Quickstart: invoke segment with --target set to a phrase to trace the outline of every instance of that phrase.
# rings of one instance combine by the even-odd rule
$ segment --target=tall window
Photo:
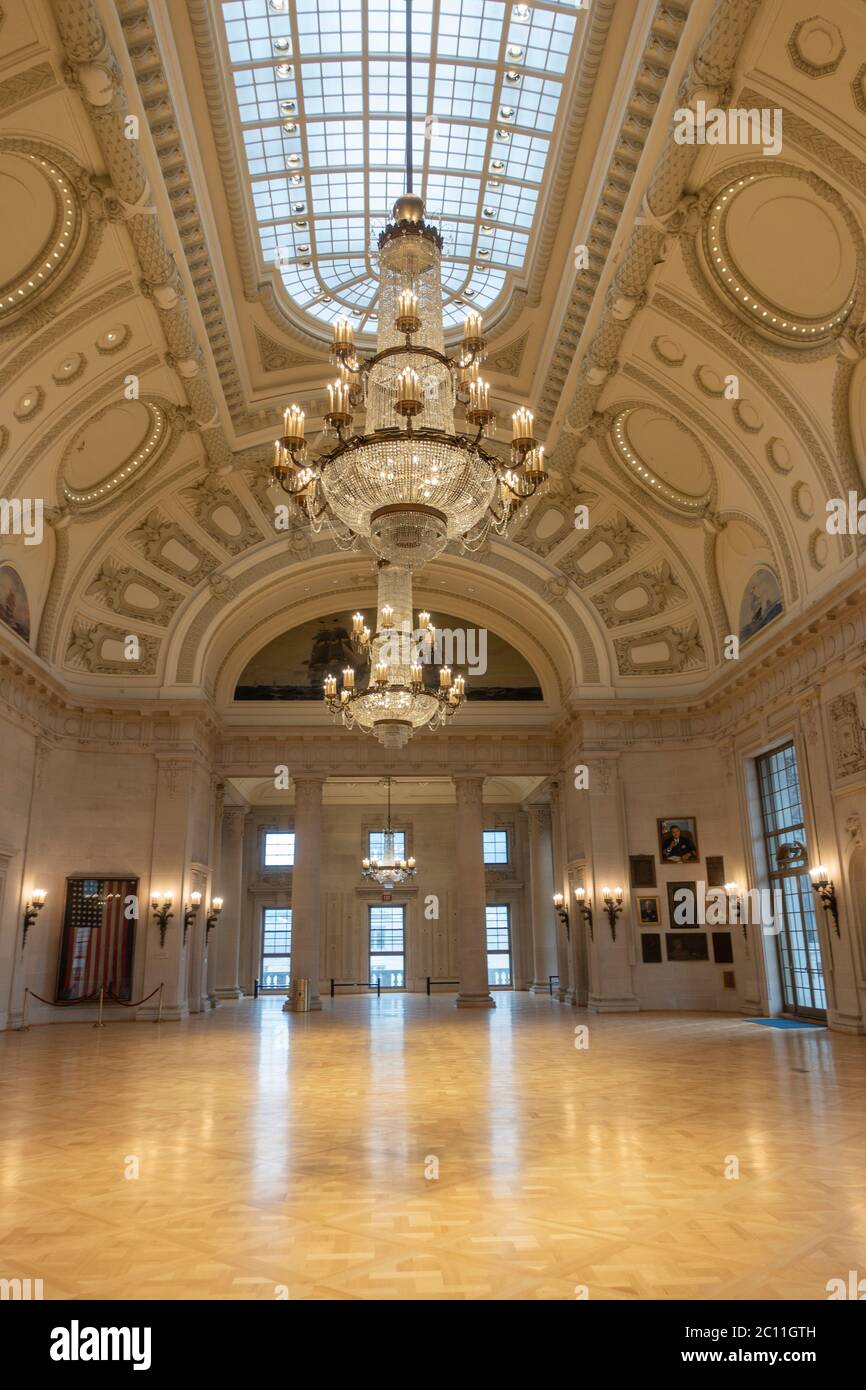
[[[291,944],[292,908],[263,908],[262,950],[260,980],[262,989],[288,989],[291,971]]]
[[[268,831],[264,835],[263,861],[265,867],[290,867],[294,866],[295,838],[294,832]]]
[[[368,846],[368,855],[371,859],[376,858],[381,861],[386,857],[386,839],[384,831],[374,831],[369,833]],[[398,860],[406,859],[406,836],[404,831],[392,831],[393,841],[393,856]]]
[[[506,987],[512,985],[510,929],[510,907],[506,904],[487,904],[486,910],[487,959],[488,965],[488,985],[493,986]]]
[[[483,849],[484,863],[488,865],[507,865],[509,861],[508,850],[508,835],[506,830],[495,829],[483,831]]]
[[[826,1010],[826,995],[812,888],[809,875],[804,817],[794,745],[788,744],[757,759],[763,827],[771,888],[781,890],[782,927],[776,938],[785,1009],[796,1013],[820,1013]]]
[[[393,906],[369,905],[369,919],[370,949],[369,957],[370,981],[380,980],[382,989],[401,989],[405,987],[405,907],[401,905]]]

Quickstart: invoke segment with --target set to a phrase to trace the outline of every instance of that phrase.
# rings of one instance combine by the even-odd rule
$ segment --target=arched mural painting
[[[14,632],[29,643],[30,637],[30,614],[27,594],[17,571],[8,566],[0,566],[0,620]]]
[[[779,582],[775,574],[769,569],[761,568],[756,571],[747,585],[740,605],[739,636],[741,642],[747,641],[782,613],[784,605]]]

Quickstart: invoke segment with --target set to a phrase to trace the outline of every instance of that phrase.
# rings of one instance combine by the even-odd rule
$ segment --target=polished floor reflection
[[[678,1014],[587,1016],[542,997],[500,994],[496,1012],[456,1011],[451,997],[393,996],[326,999],[321,1015],[285,1016],[277,998],[238,1002],[180,1024],[59,1025],[0,1035],[0,1277],[42,1278],[45,1298],[300,1299],[574,1299],[585,1287],[591,1299],[827,1298],[826,1281],[866,1270],[866,1039],[822,1032],[787,1032],[750,1025],[737,1017]],[[575,1027],[589,1025],[588,1048],[575,1048]]]

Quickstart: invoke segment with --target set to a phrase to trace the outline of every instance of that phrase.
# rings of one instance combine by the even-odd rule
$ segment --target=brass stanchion
[[[101,986],[99,991],[98,1010],[98,1014],[97,1021],[92,1026],[96,1028],[103,1028],[105,1025],[102,1020],[104,995],[104,987]]]
[[[27,1023],[27,1015],[29,999],[29,989],[25,988],[21,1022],[19,1026],[13,1031],[29,1031],[29,1026]]]
[[[161,1022],[162,1018],[163,1002],[164,982],[161,982],[159,992],[158,1012],[156,1021],[157,1023]]]

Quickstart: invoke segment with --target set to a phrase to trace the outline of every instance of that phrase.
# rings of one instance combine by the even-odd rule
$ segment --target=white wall
[[[393,827],[407,831],[407,852],[417,858],[418,874],[403,890],[394,889],[391,902],[406,905],[406,964],[408,988],[424,991],[427,977],[453,979],[456,971],[456,920],[454,807],[438,805],[414,805],[392,810]],[[366,832],[383,828],[384,818],[381,803],[364,806],[323,806],[322,879],[321,989],[327,993],[330,979],[361,981],[368,979],[368,905],[382,902],[381,891],[361,876],[360,861],[366,853]],[[241,987],[249,993],[260,971],[261,917],[264,906],[291,906],[291,872],[267,871],[261,865],[261,836],[265,828],[287,830],[293,827],[293,807],[256,808],[247,821],[245,840],[245,881],[246,897],[241,955]],[[487,828],[506,824],[511,831],[512,862],[508,870],[488,873],[488,902],[507,902],[511,907],[513,977],[518,988],[528,987],[527,960],[531,968],[531,943],[524,888],[526,845],[525,818],[514,808],[495,807],[485,817]],[[425,918],[425,902],[431,894],[438,898],[439,920]]]

